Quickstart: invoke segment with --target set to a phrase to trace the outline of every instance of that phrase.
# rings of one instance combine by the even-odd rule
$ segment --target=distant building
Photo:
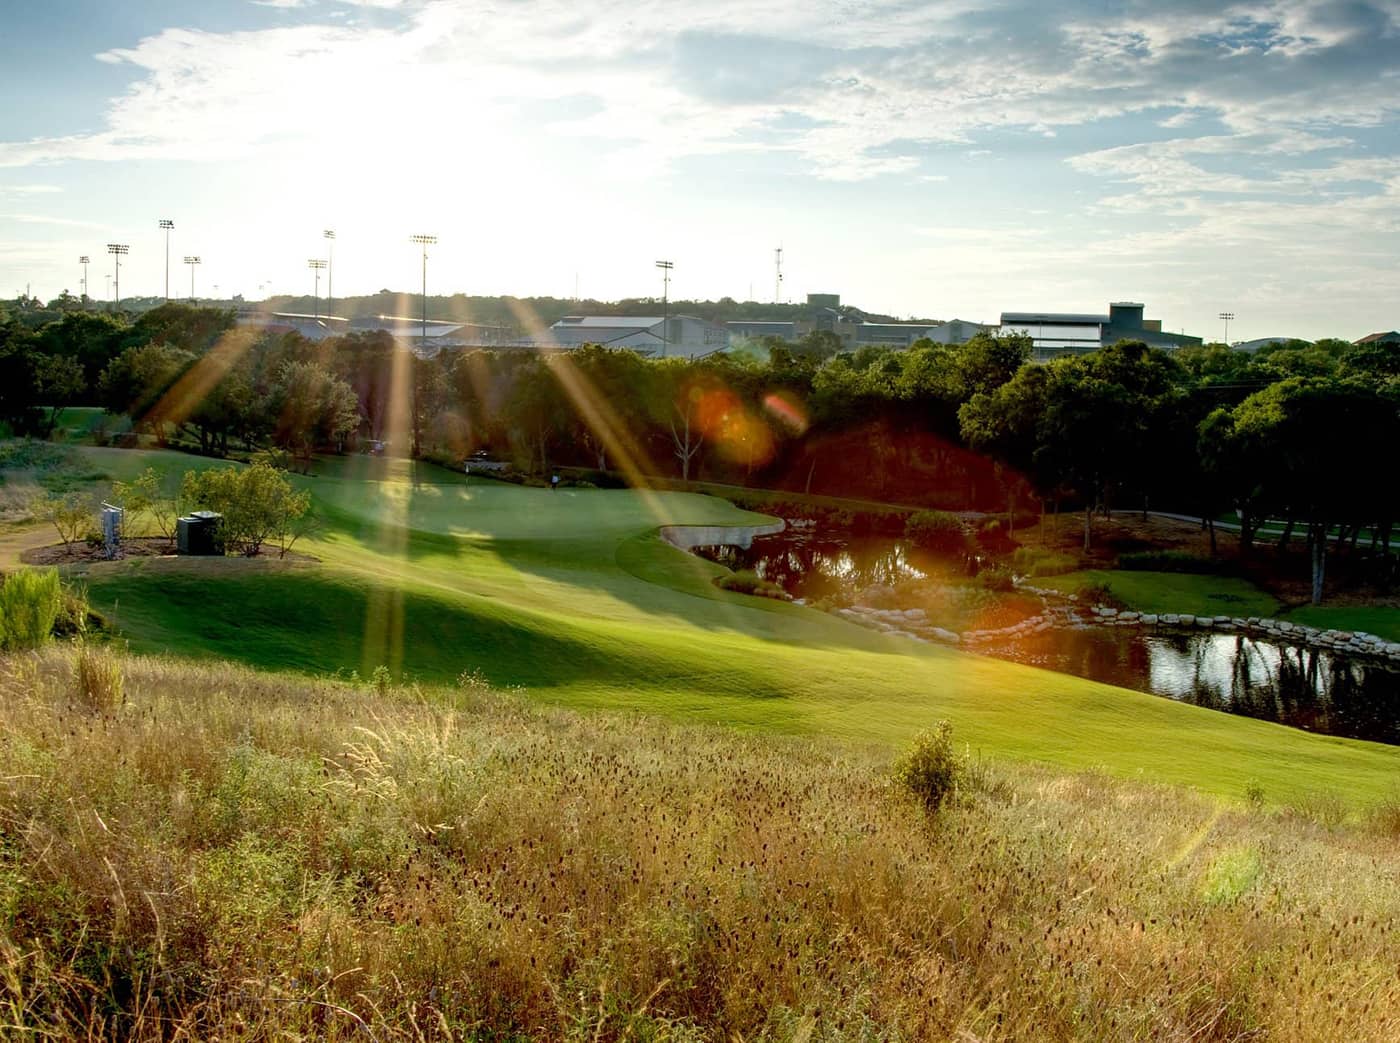
[[[1249,341],[1235,343],[1229,346],[1234,350],[1252,353],[1269,346],[1290,343],[1308,345],[1312,342],[1299,338],[1275,336],[1254,339]]]
[[[1171,349],[1202,344],[1202,338],[1162,332],[1160,320],[1144,319],[1145,305],[1133,302],[1110,303],[1108,314],[1018,312],[1003,312],[1001,318],[1001,331],[1022,333],[1033,337],[1033,359],[1043,361],[1062,355],[1087,353],[1122,340],[1138,340],[1154,347]]]
[[[537,341],[537,347],[569,349],[591,344],[615,348],[626,348],[648,355],[704,355],[728,349],[731,331],[724,326],[691,316],[677,315],[665,318],[648,316],[566,316],[551,326],[547,336]]]
[[[1392,346],[1400,345],[1400,332],[1393,331],[1374,333],[1366,336],[1355,342],[1357,346],[1368,345]]]
[[[421,318],[386,316],[365,317],[348,320],[342,317],[298,313],[249,311],[237,315],[238,326],[277,332],[295,332],[315,342],[353,332],[387,332],[401,345],[424,357],[431,357],[444,349],[454,348],[503,346],[509,343],[509,331],[504,327],[472,323],[429,320],[425,324]]]
[[[771,336],[787,341],[797,340],[797,321],[754,320],[733,320],[723,323],[733,339],[741,338],[758,339]]]

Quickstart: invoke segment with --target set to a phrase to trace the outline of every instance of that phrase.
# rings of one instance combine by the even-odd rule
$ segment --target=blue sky
[[[1215,0],[945,0],[861,2],[457,0],[90,3],[17,4],[0,40],[0,145],[0,292],[78,290],[80,253],[91,255],[89,292],[104,295],[108,241],[129,243],[123,294],[162,292],[165,254],[157,219],[173,218],[171,293],[189,292],[183,255],[200,254],[199,293],[309,292],[308,258],[326,256],[322,229],[336,229],[336,294],[416,288],[420,269],[410,233],[437,233],[428,273],[433,291],[625,297],[660,292],[653,260],[674,260],[673,296],[773,298],[773,247],[784,246],[786,298],[827,291],[873,311],[994,321],[1002,310],[1104,311],[1108,300],[1143,300],[1167,328],[1219,337],[1219,311],[1235,311],[1230,337],[1355,335],[1400,326],[1400,0]]]

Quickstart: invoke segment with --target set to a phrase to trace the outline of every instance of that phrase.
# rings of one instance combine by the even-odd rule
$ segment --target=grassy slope
[[[147,658],[124,659],[125,705],[100,716],[88,710],[67,648],[0,658],[0,954],[0,1020],[16,1039],[426,1040],[995,1040],[1394,1041],[1399,1031],[1400,802],[1362,829],[1336,828],[1330,806],[1274,813],[1229,806],[1178,789],[1004,764],[983,768],[934,820],[888,785],[889,752],[672,725],[635,715],[565,713],[468,688],[400,692]],[[112,677],[96,655],[86,676]]]
[[[1237,796],[1251,777],[1280,799],[1329,788],[1366,802],[1386,793],[1400,769],[1400,749],[1305,734],[1043,671],[889,638],[807,609],[719,592],[707,583],[718,568],[663,545],[648,533],[660,522],[741,523],[754,519],[720,500],[691,494],[529,489],[477,480],[468,487],[447,472],[358,459],[338,462],[321,477],[305,479],[324,506],[329,528],[306,548],[323,559],[321,567],[289,568],[274,562],[172,562],[148,560],[92,567],[88,579],[94,602],[114,615],[136,650],[234,658],[263,667],[321,672],[390,665],[427,679],[447,679],[476,668],[494,683],[525,685],[537,696],[576,706],[627,707],[750,728],[894,742],[945,716],[972,745],[985,753],[1150,776]],[[119,459],[101,456],[106,471],[131,473],[152,462],[179,472],[192,463],[188,456],[129,451]]]

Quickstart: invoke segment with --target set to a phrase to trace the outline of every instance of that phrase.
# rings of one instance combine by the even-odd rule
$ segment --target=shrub
[[[108,648],[91,645],[84,641],[78,644],[74,665],[74,696],[77,703],[94,712],[104,714],[116,711],[124,703],[124,674],[118,657]]]
[[[96,509],[95,504],[87,497],[75,491],[62,496],[42,496],[36,499],[32,506],[32,513],[37,517],[53,524],[64,545],[68,546],[80,538],[92,523]]]
[[[281,544],[284,554],[299,533],[310,508],[310,492],[293,489],[283,473],[263,461],[244,468],[222,468],[201,472],[187,471],[180,496],[186,506],[203,508],[221,513],[220,536],[228,548],[241,550],[246,555],[256,554],[263,542],[275,539]]]
[[[1081,602],[1091,605],[1122,609],[1126,607],[1126,603],[1121,600],[1113,591],[1110,584],[1106,582],[1095,582],[1081,587],[1078,593]]]
[[[909,749],[897,759],[893,767],[893,779],[897,784],[910,792],[928,812],[935,812],[954,795],[965,771],[965,765],[953,747],[951,723],[945,720],[937,723],[934,729],[918,735]]]
[[[102,617],[91,611],[86,591],[84,587],[63,585],[61,589],[60,606],[51,630],[53,636],[63,638],[79,637],[90,631],[102,629],[104,624]]]
[[[1074,556],[1053,551],[1040,547],[1020,546],[1012,553],[1011,562],[1013,570],[1023,575],[1034,577],[1045,577],[1063,574],[1074,571],[1078,568],[1079,562]]]
[[[392,683],[392,674],[386,665],[380,665],[375,668],[371,675],[370,682],[375,691],[381,698],[388,696]]]
[[[976,535],[977,544],[988,550],[997,553],[1003,553],[1010,550],[1016,545],[1008,534],[1002,522],[998,519],[986,519],[978,528]]]
[[[996,566],[981,570],[976,577],[976,582],[979,587],[985,590],[1000,592],[1009,592],[1015,589],[1014,578],[1012,573],[1004,567]]]
[[[0,647],[7,651],[12,651],[38,648],[49,640],[62,605],[59,577],[55,570],[21,569],[8,575],[0,587]]]
[[[715,582],[720,589],[778,600],[788,600],[788,594],[778,585],[762,578],[751,570],[742,570],[719,577]]]
[[[933,511],[920,511],[909,517],[904,524],[904,536],[924,549],[945,553],[956,553],[966,549],[967,537],[962,525],[956,516],[945,512]]]
[[[622,475],[607,471],[596,470],[585,470],[577,475],[577,484],[582,487],[589,487],[588,482],[593,487],[601,489],[623,489],[628,487],[628,483]]]
[[[1247,803],[1256,810],[1262,808],[1265,802],[1265,794],[1262,784],[1259,780],[1252,778],[1246,781],[1244,788],[1244,796]]]
[[[1118,568],[1129,571],[1147,571],[1200,574],[1212,574],[1221,572],[1225,566],[1223,562],[1185,552],[1173,550],[1151,550],[1123,554],[1118,557],[1117,564]]]

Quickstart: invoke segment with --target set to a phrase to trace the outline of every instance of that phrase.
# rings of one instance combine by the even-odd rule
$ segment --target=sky
[[[159,219],[170,218],[170,294],[188,294],[192,254],[198,295],[312,293],[310,259],[328,257],[323,230],[334,229],[334,294],[418,289],[422,257],[409,235],[437,234],[426,265],[429,293],[660,297],[659,258],[674,262],[671,298],[775,299],[774,248],[783,247],[783,300],[829,291],[870,312],[995,323],[1002,311],[1106,312],[1108,301],[1141,300],[1166,329],[1219,339],[1229,310],[1229,338],[1346,336],[1400,326],[1400,0],[876,0],[490,0],[49,1],[13,5],[0,37],[0,294],[78,292],[86,253],[90,295],[107,296],[111,241],[130,245],[120,276],[122,296],[165,293],[166,247]]]

